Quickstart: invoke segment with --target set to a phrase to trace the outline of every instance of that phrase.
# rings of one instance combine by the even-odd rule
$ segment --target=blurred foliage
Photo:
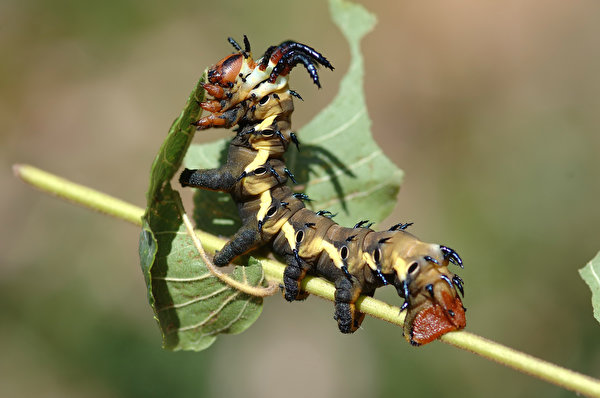
[[[592,293],[592,304],[594,316],[599,323],[600,321],[600,251],[587,265],[579,270],[580,275],[582,279],[586,282],[590,289]]]
[[[353,336],[341,336],[331,318],[331,307],[316,299],[290,304],[276,297],[266,301],[266,309],[256,325],[243,335],[224,338],[203,354],[161,352],[137,262],[137,229],[39,195],[12,178],[9,164],[25,161],[142,205],[152,158],[191,86],[206,67],[231,51],[225,37],[248,34],[258,53],[274,42],[292,38],[319,47],[338,69],[322,78],[323,90],[315,90],[308,78],[294,78],[293,86],[306,100],[298,103],[293,124],[299,129],[332,99],[350,55],[323,2],[112,2],[7,1],[0,3],[0,49],[5,56],[0,64],[1,182],[5,188],[0,199],[3,224],[0,239],[0,298],[5,305],[0,314],[0,396],[175,396],[274,395],[373,396],[532,396],[574,396],[557,388],[438,343],[418,349],[408,347],[394,327],[371,319]],[[596,209],[600,190],[600,112],[600,46],[600,3],[588,1],[480,2],[472,0],[459,3],[363,2],[380,19],[375,31],[364,39],[366,96],[376,138],[387,155],[407,173],[393,221],[415,221],[414,232],[425,240],[449,244],[465,258],[466,303],[470,331],[588,374],[600,375],[598,324],[591,315],[590,294],[576,272],[598,251],[600,214]],[[295,358],[295,365],[311,382],[294,392],[300,377],[282,364],[285,356]],[[377,297],[396,303],[395,292],[383,290]],[[223,134],[199,133],[196,140],[212,140]]]
[[[22,373],[22,377],[46,378],[54,379],[52,384],[63,386],[65,394],[69,393],[75,396],[144,396],[149,397],[184,396],[208,381],[206,371],[210,362],[197,360],[193,355],[183,354],[174,355],[161,349],[156,339],[160,339],[155,326],[151,334],[131,325],[131,320],[121,314],[116,316],[113,311],[103,311],[97,308],[92,300],[86,299],[86,290],[76,286],[71,286],[58,293],[45,298],[43,303],[31,300],[25,301],[19,306],[11,306],[2,314],[3,322],[11,320],[12,331],[9,351],[4,353],[4,358],[13,362],[16,369],[25,363],[21,357],[34,356],[32,363],[21,369],[3,370],[2,390],[4,396],[33,396],[36,391],[42,395],[49,393],[53,395],[59,391],[48,390],[46,383],[34,383],[28,378],[28,385],[18,387],[17,370]],[[0,298],[6,300],[19,295],[26,290],[26,286],[13,285],[10,289],[3,289]],[[73,302],[74,297],[82,298]]]

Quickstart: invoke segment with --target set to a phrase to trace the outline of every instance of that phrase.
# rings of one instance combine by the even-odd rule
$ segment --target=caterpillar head
[[[288,82],[288,74],[297,64],[302,64],[308,72],[314,83],[320,88],[319,77],[317,71],[318,64],[333,70],[331,63],[323,56],[311,47],[292,41],[286,41],[277,46],[271,46],[257,62],[252,59],[249,40],[244,35],[244,49],[232,38],[227,39],[238,52],[224,58],[208,70],[208,82],[202,86],[213,98],[201,103],[201,107],[212,114],[193,123],[202,129],[213,127],[231,127],[244,118],[247,110],[254,112],[256,103],[264,100],[268,100],[270,95],[275,94],[287,93],[289,89]],[[234,118],[230,117],[232,112],[240,117]],[[292,95],[300,97],[296,92],[290,91]],[[224,113],[233,110],[228,114]]]
[[[253,60],[251,54],[251,47],[248,39],[244,34],[244,50],[232,37],[228,38],[229,42],[238,52],[227,56],[218,62],[208,70],[208,78],[209,82],[208,86],[215,85],[225,89],[231,89],[239,79],[241,73],[245,68],[254,69],[256,65]],[[218,99],[224,99],[223,92],[213,93],[205,86],[210,94],[214,96]]]
[[[202,103],[203,109],[213,113],[222,112],[229,109],[244,100],[248,99],[248,93],[253,87],[243,76],[249,75],[255,68],[256,64],[249,53],[243,51],[232,54],[224,58],[209,69],[207,73],[208,83],[203,84],[203,87],[214,99]]]
[[[247,86],[244,76],[248,75],[257,67],[251,55],[250,44],[246,36],[244,36],[244,50],[233,38],[228,38],[228,42],[238,51],[225,57],[209,68],[207,74],[208,82],[202,86],[213,99],[201,103],[202,108],[212,113],[217,114],[221,113],[231,108],[246,99],[246,94],[251,88],[246,87],[241,94],[237,94],[241,87]]]
[[[276,92],[287,91],[288,80],[286,76],[296,63],[290,64],[289,57],[283,60],[283,54],[278,54],[283,50],[278,47],[271,47],[263,57],[256,62],[252,59],[249,40],[244,35],[244,50],[233,38],[227,38],[238,52],[230,55],[222,59],[208,70],[208,82],[204,86],[208,93],[214,97],[214,101],[208,101],[202,108],[213,113],[225,111],[243,101],[249,101],[256,102],[267,99],[269,95]],[[318,77],[314,71],[311,75],[318,82]],[[274,48],[278,56],[270,55]]]
[[[464,294],[462,279],[448,269],[450,263],[462,266],[462,261],[456,252],[445,246],[421,242],[413,236],[403,231],[399,231],[386,242],[389,246],[390,253],[385,255],[389,255],[390,264],[385,264],[393,269],[394,276],[393,283],[401,297],[405,299],[402,309],[406,309],[407,313],[404,324],[404,336],[412,345],[419,345],[426,344],[451,331],[463,329],[466,325],[465,311],[459,293]]]
[[[208,79],[210,84],[217,85],[224,88],[231,88],[238,77],[242,67],[244,58],[242,54],[238,53],[236,54],[232,54],[224,58],[208,70]]]

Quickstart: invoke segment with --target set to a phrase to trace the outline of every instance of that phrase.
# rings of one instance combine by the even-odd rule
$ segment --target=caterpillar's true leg
[[[309,294],[305,292],[300,291],[300,285],[310,267],[306,262],[298,257],[297,254],[287,255],[286,260],[287,265],[284,271],[283,279],[284,283],[284,296],[287,301],[303,300],[307,298]]]
[[[232,127],[239,122],[241,118],[245,116],[248,110],[246,101],[222,112],[219,112],[203,117],[197,121],[191,124],[197,127],[201,130],[213,127],[226,128]],[[219,106],[223,109],[223,104],[210,103],[208,100],[207,102],[203,102],[201,106],[205,107],[210,111],[216,111]]]
[[[356,301],[362,292],[360,286],[357,282],[349,280],[345,275],[338,278],[335,282],[336,291],[335,292],[335,312],[334,319],[337,320],[339,329],[343,333],[353,333],[359,328],[365,316],[365,314],[357,310],[355,304]],[[372,296],[373,292],[371,292],[366,294]]]

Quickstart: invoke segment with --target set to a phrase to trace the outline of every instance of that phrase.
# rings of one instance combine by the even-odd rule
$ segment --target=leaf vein
[[[359,120],[366,112],[366,108],[363,108],[345,123],[340,126],[328,134],[322,135],[309,143],[314,144],[319,144],[328,140],[338,135],[347,129]]]
[[[164,280],[164,281],[177,283],[179,282],[183,283],[184,282],[193,282],[200,281],[213,277],[211,273],[206,273],[200,276],[188,278],[166,277],[155,277],[152,279],[159,280]]]
[[[225,325],[221,328],[210,332],[205,335],[214,335],[222,333],[224,331],[228,330],[231,326],[242,318],[242,315],[248,306],[250,302],[250,299],[246,300],[245,300],[244,304],[240,311],[239,311],[237,316],[232,319],[229,323]]]
[[[331,180],[331,178],[339,176],[347,172],[346,170],[342,169],[337,169],[334,173],[325,175],[321,177],[313,179],[306,184],[308,186],[313,186]],[[378,156],[382,154],[382,150],[376,150],[369,155],[359,159],[347,168],[350,170],[353,170],[363,166],[363,164],[367,163]]]
[[[181,308],[207,299],[215,296],[225,291],[230,290],[229,286],[223,286],[222,288],[215,290],[215,291],[203,296],[197,297],[191,300],[185,302],[181,302],[176,304],[174,303],[163,307],[157,310],[157,312],[165,311],[166,310],[176,308]]]
[[[341,198],[335,198],[321,204],[319,205],[325,208],[329,207],[334,204],[344,201],[349,201],[358,198],[370,195],[372,193],[387,186],[395,186],[394,182],[387,181],[380,184],[376,185],[368,190],[363,190],[351,192],[345,195]],[[392,174],[393,176],[402,174],[398,170]]]
[[[181,332],[195,329],[199,328],[203,326],[211,319],[216,315],[220,313],[224,307],[228,304],[236,297],[241,293],[238,291],[236,291],[225,300],[223,302],[219,307],[214,310],[210,312],[208,316],[200,322],[196,324],[178,328],[173,330],[171,333],[176,332]]]
[[[596,272],[595,271],[594,267],[592,265],[590,268],[593,276],[596,280],[598,284],[599,287],[600,285],[600,279]]]

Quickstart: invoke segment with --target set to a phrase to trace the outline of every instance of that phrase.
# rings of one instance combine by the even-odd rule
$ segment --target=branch
[[[440,337],[440,341],[471,352],[519,371],[539,378],[548,382],[590,397],[600,397],[600,380],[572,371],[502,345],[465,331],[455,331]],[[141,219],[144,213],[143,209],[118,199],[43,171],[28,165],[13,165],[13,172],[17,177],[39,189],[87,208],[98,211],[129,222],[141,227]],[[369,297],[361,297],[357,302],[357,307],[360,311],[399,326],[403,325],[404,313],[400,314],[400,308]],[[308,276],[303,280],[302,287],[305,291],[333,302],[335,289],[331,283],[321,278]],[[261,259],[266,278],[271,282],[282,283],[285,264],[269,259]],[[213,252],[223,246],[225,240],[201,231],[195,231],[209,251]]]

